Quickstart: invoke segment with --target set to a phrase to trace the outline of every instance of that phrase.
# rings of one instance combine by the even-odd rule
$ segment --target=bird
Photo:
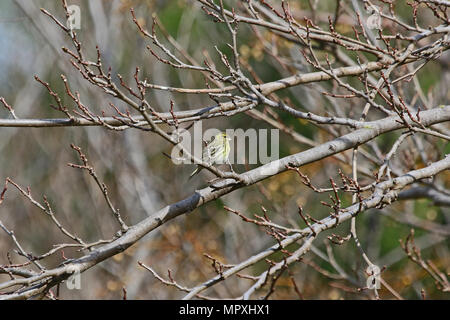
[[[230,153],[230,145],[229,141],[231,140],[224,131],[217,134],[204,146],[202,156],[202,160],[210,165],[217,163],[223,163],[227,161]],[[203,168],[202,166],[198,165],[196,169],[193,171],[189,177],[189,179],[200,172]]]

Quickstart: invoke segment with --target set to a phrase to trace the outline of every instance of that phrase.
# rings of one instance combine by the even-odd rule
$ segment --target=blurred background
[[[175,165],[162,154],[171,152],[171,146],[156,135],[132,129],[118,132],[96,127],[66,127],[62,128],[0,128],[0,182],[9,177],[24,188],[29,186],[33,197],[40,202],[46,195],[60,223],[86,241],[111,238],[118,229],[97,186],[86,172],[68,167],[67,163],[79,163],[76,153],[69,147],[71,143],[81,147],[100,178],[108,187],[111,199],[129,225],[136,223],[168,204],[181,200],[206,184],[211,175],[203,173],[188,181],[193,165]],[[261,229],[225,211],[223,205],[249,215],[262,214],[261,206],[266,207],[270,219],[284,225],[304,225],[297,213],[299,204],[315,219],[326,217],[330,211],[319,203],[329,195],[314,193],[303,185],[294,172],[286,172],[254,186],[236,191],[166,224],[148,235],[132,247],[82,274],[80,290],[70,290],[61,285],[60,297],[64,299],[120,299],[125,286],[128,299],[166,299],[181,298],[183,293],[163,285],[136,263],[140,260],[166,277],[168,268],[180,284],[191,287],[216,275],[205,252],[226,264],[236,264],[274,244],[274,240]],[[140,23],[150,30],[154,13],[169,34],[192,56],[201,63],[205,54],[220,65],[214,45],[227,52],[228,33],[203,12],[196,1],[71,0],[81,8],[81,28],[77,33],[87,57],[96,60],[95,45],[99,46],[104,67],[111,67],[113,75],[121,74],[127,83],[132,83],[136,66],[151,83],[188,88],[203,88],[205,81],[200,74],[171,68],[157,61],[145,47],[152,44],[140,34],[131,18],[130,7],[134,8]],[[73,68],[61,47],[73,48],[70,40],[49,18],[40,12],[41,6],[63,20],[64,14],[60,1],[0,1],[0,94],[14,108],[18,118],[64,118],[63,114],[49,107],[55,103],[44,87],[33,79],[35,75],[47,82],[70,108],[75,107],[65,93],[61,74],[67,76],[72,91],[79,91],[84,104],[97,114],[113,115],[109,101],[125,109],[124,105],[90,84]],[[450,209],[433,206],[428,199],[398,202],[386,210],[370,210],[357,218],[358,234],[367,253],[378,266],[387,266],[382,277],[405,298],[419,299],[422,287],[429,298],[448,299],[448,295],[436,289],[433,279],[408,259],[398,243],[410,233],[411,225],[388,215],[411,216],[436,224],[450,224]],[[290,269],[304,299],[356,299],[367,298],[346,281],[325,276],[326,272],[336,273],[326,258],[331,245],[336,262],[353,277],[364,284],[364,261],[352,241],[337,246],[327,241],[325,232],[315,243],[314,249]],[[0,219],[16,236],[26,251],[39,255],[51,249],[54,244],[68,241],[48,218],[10,185],[0,211]],[[240,53],[264,82],[289,76],[265,50],[248,26],[239,29]],[[429,63],[419,73],[420,85],[434,105],[449,104],[448,83],[450,79],[448,53]],[[449,235],[438,234],[415,228],[416,243],[422,250],[422,254],[444,272],[450,273]],[[153,90],[147,95],[156,111],[167,112],[173,99],[175,110],[188,110],[216,104],[205,95],[187,95]],[[351,168],[332,157],[302,168],[315,185],[328,187],[329,176],[338,179],[338,168],[350,175]],[[203,128],[243,128],[271,128],[268,124],[242,113],[234,117],[220,117],[203,122]],[[278,113],[281,122],[287,127],[318,143],[330,140],[330,135],[305,121],[291,118],[286,114]],[[279,94],[300,108],[308,104],[324,103],[319,93],[322,89],[312,85],[298,87]],[[248,280],[234,277],[208,290],[211,296],[232,297],[240,294],[253,283]],[[280,157],[310,148],[280,131]],[[26,261],[12,252],[14,244],[4,232],[0,232],[0,265],[9,263],[5,253],[10,252],[14,263]],[[298,298],[287,275],[279,279],[273,299]],[[297,61],[302,59],[297,47],[280,39],[272,39],[279,42],[280,56]],[[378,139],[381,151],[387,153],[400,133],[389,133]],[[335,1],[319,1],[324,23],[335,7]],[[308,1],[291,2],[291,8],[308,16]],[[352,17],[344,15],[339,26],[341,32],[351,32]],[[268,267],[264,260],[244,272],[257,275]],[[440,143],[438,150],[428,149],[438,156],[450,152],[450,144]],[[64,260],[60,254],[42,262],[44,266],[54,266]],[[343,235],[348,234],[349,224],[345,223],[331,232]],[[78,257],[83,253],[68,249],[63,251],[66,257]],[[364,103],[353,99],[352,108],[360,111]],[[253,166],[234,165],[236,172],[242,172]],[[10,118],[6,109],[0,107],[0,118]],[[442,180],[450,188],[450,175],[446,172]],[[382,288],[380,297],[390,299],[391,295]],[[351,203],[350,196],[343,196],[343,206]],[[404,18],[408,20],[409,7],[405,6]],[[304,73],[308,68],[300,65],[297,70]],[[324,88],[332,88],[332,82],[323,84]],[[0,283],[8,278],[0,274]],[[344,155],[349,161],[351,151]],[[400,149],[399,154],[411,152]]]

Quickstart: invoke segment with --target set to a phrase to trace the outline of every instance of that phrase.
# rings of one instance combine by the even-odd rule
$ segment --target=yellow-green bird
[[[206,145],[203,149],[202,160],[210,165],[217,163],[223,163],[227,162],[229,156],[230,150],[230,145],[229,141],[231,140],[226,133],[222,132],[215,135]],[[201,166],[197,166],[197,168],[193,171],[189,177],[189,179],[200,172],[204,168]]]

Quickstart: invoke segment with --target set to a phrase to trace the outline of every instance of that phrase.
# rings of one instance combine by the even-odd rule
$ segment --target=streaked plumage
[[[229,142],[230,138],[226,134],[222,132],[214,136],[206,145],[203,149],[202,156],[202,160],[210,165],[217,163],[225,163],[228,159],[230,151],[230,146]],[[190,178],[199,173],[204,167],[198,166],[192,173],[189,177]]]

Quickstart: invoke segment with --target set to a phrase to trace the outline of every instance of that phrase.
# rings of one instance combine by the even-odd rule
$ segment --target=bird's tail
[[[203,168],[199,166],[191,173],[191,174],[188,179],[188,180],[192,178],[192,177],[200,172]]]

